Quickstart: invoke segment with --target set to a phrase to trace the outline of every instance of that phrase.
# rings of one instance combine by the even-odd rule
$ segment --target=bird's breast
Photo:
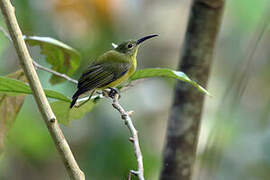
[[[125,74],[109,84],[105,87],[101,89],[105,89],[109,87],[115,87],[119,85],[123,82],[127,80],[136,70],[137,64],[136,58],[133,59],[135,60],[132,59],[131,65],[129,69]]]

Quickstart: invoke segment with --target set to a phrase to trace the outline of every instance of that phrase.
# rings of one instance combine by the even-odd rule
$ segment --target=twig
[[[65,74],[60,73],[58,72],[45,67],[37,63],[36,61],[32,60],[33,61],[33,65],[37,68],[41,70],[43,70],[55,75],[65,79],[75,84],[79,83],[78,82],[77,80],[71,78]]]
[[[65,79],[73,83],[77,84],[78,82],[77,80],[73,79],[65,74],[60,73],[58,72],[45,67],[39,64],[35,61],[32,58],[33,64],[35,67],[36,68],[41,70],[46,71],[57,76]],[[2,31],[2,32],[10,41],[12,44],[12,40],[8,32],[1,26],[0,27],[0,31]]]
[[[9,39],[9,42],[10,40],[12,44],[12,40],[7,31],[1,26],[0,27],[0,31],[2,31],[2,32],[7,39]]]
[[[52,137],[65,166],[68,173],[71,179],[78,180],[84,180],[85,178],[84,173],[80,169],[77,163],[61,130],[53,112],[46,97],[41,85],[34,67],[30,56],[25,43],[15,15],[14,8],[11,4],[9,0],[1,0],[0,3],[1,10],[7,25],[10,34],[12,39],[20,61],[20,63],[29,81],[30,86],[32,90],[37,104],[39,109]]]
[[[134,126],[130,117],[131,111],[129,112],[125,111],[121,105],[119,103],[119,96],[120,95],[116,94],[113,99],[113,101],[112,105],[120,114],[122,119],[124,120],[125,124],[128,128],[132,136],[131,136],[130,140],[133,144],[134,151],[137,161],[138,169],[137,171],[131,170],[129,176],[130,179],[130,174],[132,174],[138,176],[139,180],[144,180],[144,174],[143,161],[143,157],[140,148],[139,144],[138,133]]]

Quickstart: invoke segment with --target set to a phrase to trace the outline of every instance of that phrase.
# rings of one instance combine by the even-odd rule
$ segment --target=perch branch
[[[28,80],[40,112],[41,112],[43,118],[48,128],[52,138],[62,159],[68,173],[71,179],[78,180],[84,180],[85,178],[84,173],[80,169],[77,163],[61,130],[53,112],[46,97],[41,85],[34,67],[30,56],[25,43],[15,15],[15,9],[11,4],[9,0],[1,0],[0,3],[1,10],[5,20],[7,26],[18,56],[22,67]]]
[[[131,136],[130,140],[133,144],[134,151],[137,161],[138,169],[137,171],[131,170],[129,176],[129,178],[131,174],[136,175],[139,179],[140,180],[144,180],[144,173],[143,162],[143,158],[139,144],[138,133],[134,126],[130,117],[130,113],[131,115],[132,111],[126,112],[123,108],[119,103],[119,96],[120,95],[116,94],[113,99],[113,101],[112,105],[120,114],[122,119],[124,120],[125,124],[128,128],[131,134]]]
[[[78,82],[77,80],[73,79],[65,74],[60,73],[58,72],[45,67],[39,64],[35,61],[32,58],[33,64],[35,67],[36,68],[41,70],[46,71],[57,76],[65,79],[75,84],[79,83]],[[0,27],[0,31],[2,31],[2,32],[7,38],[8,39],[9,39],[11,43],[13,42],[8,32],[1,26]]]

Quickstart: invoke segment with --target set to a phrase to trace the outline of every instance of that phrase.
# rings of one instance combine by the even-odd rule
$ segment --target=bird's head
[[[140,40],[130,40],[122,43],[115,48],[115,50],[121,53],[123,53],[127,55],[134,56],[138,55],[137,54],[138,49],[141,43],[148,39],[158,36],[159,35],[153,34],[155,35],[149,35],[139,39]]]

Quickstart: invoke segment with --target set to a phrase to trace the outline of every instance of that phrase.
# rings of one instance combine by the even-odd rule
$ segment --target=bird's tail
[[[72,101],[70,105],[70,108],[72,108],[75,104],[80,95],[81,95],[87,91],[88,90],[82,89],[78,89],[75,93],[72,98]]]
[[[70,105],[70,108],[72,108],[75,104],[80,95],[84,92],[83,91],[82,92],[79,88],[75,93],[72,98],[72,101]]]
[[[78,96],[76,96],[74,97],[73,95],[72,100],[72,101],[70,105],[70,109],[74,106],[78,98]]]
[[[88,91],[87,89],[78,89],[75,93],[72,98],[72,101],[70,105],[70,108],[72,108],[75,104],[80,95],[81,95]],[[94,90],[93,92],[95,92]]]

